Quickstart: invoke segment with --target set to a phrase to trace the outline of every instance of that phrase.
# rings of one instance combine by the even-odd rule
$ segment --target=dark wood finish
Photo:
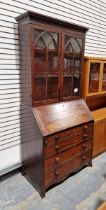
[[[27,177],[40,193],[40,195],[44,198],[46,189],[53,184],[60,182],[66,178],[71,174],[81,169],[86,165],[92,165],[92,158],[93,118],[84,100],[79,99],[81,95],[82,68],[84,53],[85,38],[86,28],[68,23],[32,12],[29,11],[15,19],[19,22],[20,53],[21,75],[21,100],[24,106],[21,120],[22,128],[21,134],[22,138],[21,154],[22,158],[22,168]]]
[[[96,110],[101,108],[106,107],[106,95],[101,95],[103,96],[97,95],[99,96],[94,96],[90,97],[90,96],[86,98],[86,102],[91,111]]]
[[[26,13],[22,14],[17,17],[16,18],[17,21],[22,21],[22,20],[27,18],[27,17],[31,19],[32,21],[34,18],[34,22],[35,20],[40,21],[46,22],[45,21],[52,24],[57,24],[61,26],[62,25],[64,27],[69,27],[69,28],[77,30],[86,32],[88,29],[88,28],[82,26],[76,25],[75,24],[64,21],[58,20],[60,19],[53,18],[49,16],[41,15],[43,14],[36,13],[32,11],[27,11]]]
[[[82,67],[84,54],[85,36],[87,29],[83,27],[64,22],[29,11],[16,18],[17,21],[19,21],[19,29],[20,51],[21,77],[22,85],[22,101],[24,104],[36,106],[37,105],[49,104],[50,103],[70,100],[80,98],[81,95],[80,92],[82,77]]]
[[[100,109],[92,112],[94,119],[94,133],[93,148],[93,156],[96,156],[104,152],[105,150],[106,152],[106,108],[102,108],[104,109]]]
[[[23,169],[28,177],[35,187],[37,185],[39,191],[42,197],[44,197],[46,189],[50,186],[63,180],[67,177],[72,173],[76,172],[80,169],[87,165],[91,165],[92,161],[93,127],[93,119],[91,114],[84,101],[85,100],[77,100],[68,102],[64,102],[48,105],[31,108],[27,108],[26,110],[28,117],[27,122],[29,126],[28,120],[31,124],[31,119],[33,119],[32,126],[27,129],[27,133],[24,134],[27,140],[22,147],[22,151]],[[24,130],[21,135],[23,135]]]
[[[85,123],[92,120],[92,116],[89,111],[89,110],[84,101],[85,100],[79,99],[81,100],[78,100],[66,102],[57,103],[49,105],[41,106],[32,109],[35,116],[36,117],[43,136],[49,135],[55,133],[59,131],[62,131],[62,129],[65,129],[73,127],[80,124]]]

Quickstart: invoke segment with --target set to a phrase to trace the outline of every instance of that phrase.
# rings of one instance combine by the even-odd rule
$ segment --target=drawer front
[[[76,138],[78,139],[69,139],[62,141],[60,141],[55,144],[49,144],[45,147],[44,148],[44,157],[45,159],[51,156],[58,154],[63,151],[67,149],[71,148],[77,144],[82,143],[82,139],[80,138]]]
[[[63,180],[72,173],[75,172],[80,169],[81,165],[81,156],[78,156],[78,157],[70,161],[69,161],[56,169],[52,172],[46,173],[45,171],[45,188],[46,188],[53,184]]]
[[[73,147],[73,146],[78,144],[88,139],[92,138],[93,134],[93,124],[91,123],[87,123],[87,124],[71,129],[60,133],[57,135],[55,135],[48,137],[45,138],[44,149],[44,158],[47,158],[53,155],[55,155],[64,150],[70,148],[68,147]]]
[[[82,144],[79,144],[79,145],[72,148],[64,151],[64,152],[59,153],[59,154],[44,160],[45,170],[45,171],[52,170],[57,166],[63,164],[71,159],[73,159],[76,155],[77,153],[77,155],[82,153]]]
[[[53,136],[45,137],[45,146],[48,146],[46,145],[53,143],[51,144],[55,144],[57,142],[71,138],[69,139],[71,139],[79,137],[79,136],[82,137],[82,127],[80,126],[75,128],[74,128],[66,130],[67,131],[62,131],[57,134],[53,135],[55,134],[51,135]]]
[[[59,153],[56,155],[52,157],[50,157],[44,160],[45,170],[45,171],[52,170],[60,165],[63,164],[69,160],[73,159],[75,156],[79,154],[79,155],[84,153],[88,150],[92,148],[92,141],[87,141],[83,143],[73,147],[60,153]]]
[[[51,156],[55,155],[57,150],[55,145],[50,144],[44,147],[44,158],[47,158]]]

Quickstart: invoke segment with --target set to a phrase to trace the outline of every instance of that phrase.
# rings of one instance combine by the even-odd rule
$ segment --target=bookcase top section
[[[71,101],[65,102],[56,103],[54,104],[41,106],[37,107],[33,107],[32,109],[35,117],[40,129],[43,136],[47,136],[54,133],[64,130],[69,128],[74,127],[87,122],[92,121],[93,121],[93,118],[90,111],[87,106],[84,100],[80,99],[78,100]]]
[[[34,19],[40,21],[46,21],[53,24],[54,23],[57,25],[61,25],[67,27],[71,27],[69,28],[74,29],[80,31],[86,32],[88,29],[88,28],[78,25],[68,22],[55,18],[49,17],[51,16],[46,16],[32,11],[28,11],[16,17],[16,21],[21,21],[27,18],[34,20]]]

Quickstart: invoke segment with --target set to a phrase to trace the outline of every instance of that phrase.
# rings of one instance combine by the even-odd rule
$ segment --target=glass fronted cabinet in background
[[[106,93],[106,61],[103,59],[97,58],[99,59],[95,58],[91,58],[87,57],[87,59],[86,57],[84,61],[83,78],[83,87],[82,92],[84,97],[86,98],[88,96],[105,95]]]
[[[106,62],[104,62],[103,65],[103,70],[102,83],[102,92],[106,92]]]

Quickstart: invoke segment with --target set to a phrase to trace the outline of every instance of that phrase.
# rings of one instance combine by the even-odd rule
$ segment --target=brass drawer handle
[[[84,156],[82,156],[82,160],[85,160],[87,158]]]
[[[59,157],[56,157],[55,160],[56,163],[59,163],[60,159]]]
[[[86,146],[87,145],[83,144],[83,148],[86,148]]]
[[[56,150],[59,150],[61,148],[59,147],[61,146],[57,145],[55,146]]]
[[[59,174],[59,172],[57,171],[55,171],[55,175],[58,176]]]
[[[47,145],[48,144],[48,140],[46,138],[45,140],[45,144]]]
[[[88,125],[84,125],[84,129],[87,129],[88,127]]]
[[[86,138],[87,136],[87,134],[84,134],[83,137]]]
[[[55,136],[55,140],[59,140],[61,138],[59,136]]]

